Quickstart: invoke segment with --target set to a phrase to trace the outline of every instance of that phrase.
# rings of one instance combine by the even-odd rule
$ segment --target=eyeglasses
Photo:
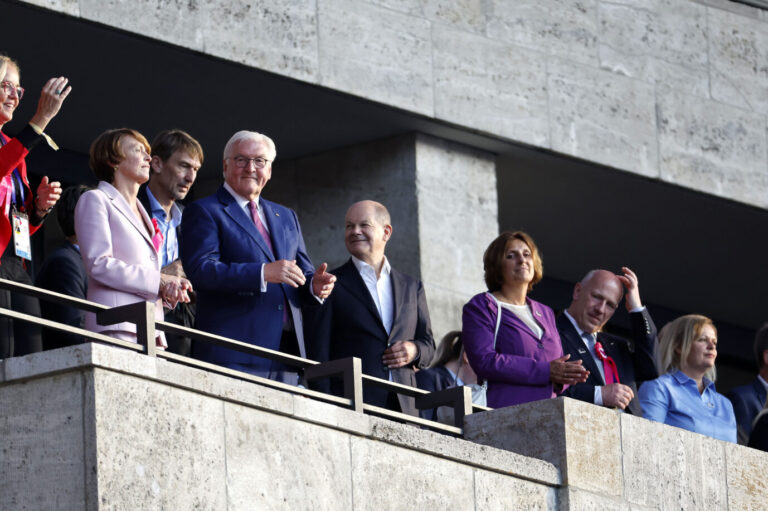
[[[24,94],[24,87],[17,86],[12,83],[8,81],[0,81],[0,87],[6,95],[10,95],[12,91],[15,92],[20,102]]]
[[[248,158],[241,156],[236,156],[234,157],[230,157],[228,158],[234,160],[236,167],[241,168],[250,167],[251,161],[255,166],[256,168],[261,169],[265,167],[270,163],[270,160],[263,158],[258,157],[256,158]]]

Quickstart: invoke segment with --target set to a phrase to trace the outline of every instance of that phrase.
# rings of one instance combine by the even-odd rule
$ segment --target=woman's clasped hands
[[[579,383],[585,383],[590,372],[582,366],[582,360],[578,360],[569,362],[570,354],[550,361],[550,381],[556,384],[565,385],[573,385]]]
[[[160,283],[159,294],[163,300],[163,304],[171,310],[179,303],[189,303],[190,299],[189,292],[193,291],[191,282],[185,278],[161,273],[160,278]]]

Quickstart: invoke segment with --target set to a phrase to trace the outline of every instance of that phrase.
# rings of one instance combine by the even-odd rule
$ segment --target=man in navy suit
[[[74,213],[77,202],[81,195],[90,189],[87,185],[70,186],[63,192],[56,209],[57,222],[66,238],[65,242],[46,258],[37,276],[35,284],[39,287],[77,298],[87,299],[87,276],[80,253],[74,226]],[[41,299],[40,304],[42,318],[80,328],[84,327],[84,311],[77,308],[61,305]],[[83,343],[83,337],[45,328],[42,332],[43,349],[48,350]]]
[[[268,136],[248,131],[241,131],[232,136],[224,149],[223,172],[225,183],[214,195],[197,201],[185,208],[181,229],[180,244],[183,267],[197,293],[196,325],[199,329],[270,349],[306,356],[300,304],[308,300],[328,298],[333,288],[335,277],[325,271],[327,264],[322,264],[314,274],[295,212],[290,209],[263,199],[260,195],[271,176],[272,164],[277,154],[274,143]],[[296,370],[262,358],[205,343],[197,342],[193,354],[200,359],[256,375],[294,384],[299,381]]]
[[[345,264],[331,272],[339,279],[334,293],[321,307],[315,306],[313,311],[312,347],[318,351],[312,357],[322,361],[351,357],[361,358],[363,373],[406,385],[417,387],[414,367],[427,368],[433,357],[435,348],[424,289],[421,282],[392,268],[384,253],[386,244],[392,235],[392,228],[389,212],[382,204],[371,201],[363,201],[352,205],[347,212],[345,220],[345,245],[351,257]],[[364,402],[413,415],[419,415],[413,398],[393,394],[374,386],[365,386]]]
[[[591,372],[586,382],[570,386],[563,395],[598,405],[626,410],[641,417],[642,413],[636,394],[640,383],[658,377],[654,359],[654,352],[657,341],[656,328],[647,310],[641,303],[637,275],[628,268],[624,267],[620,276],[605,270],[591,270],[574,288],[572,301],[567,310],[557,318],[557,326],[565,354],[570,354],[570,360],[583,360],[583,366]],[[601,332],[604,326],[612,316],[619,305],[624,293],[632,325],[633,342]],[[616,365],[616,374],[610,367],[609,358]],[[615,373],[619,378],[615,382]]]
[[[732,402],[737,422],[739,443],[746,444],[750,436],[754,419],[763,408],[766,403],[766,399],[768,387],[768,323],[766,323],[756,333],[753,349],[759,372],[754,381],[750,384],[733,388],[727,395]]]

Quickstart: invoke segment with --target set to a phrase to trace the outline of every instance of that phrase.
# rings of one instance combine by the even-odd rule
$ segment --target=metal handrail
[[[465,387],[457,387],[431,393],[424,390],[363,374],[359,357],[336,360],[323,363],[240,341],[163,321],[156,321],[154,317],[154,303],[142,302],[112,308],[96,303],[5,279],[0,279],[0,288],[32,296],[40,299],[94,313],[99,324],[106,325],[129,321],[137,325],[137,343],[117,339],[109,336],[0,307],[0,315],[27,322],[35,323],[44,327],[70,334],[79,335],[88,340],[110,344],[189,366],[198,368],[349,408],[355,411],[397,420],[459,436],[463,435],[463,420],[465,415],[492,409],[471,404],[471,391]],[[156,349],[155,340],[155,329],[272,360],[303,370],[305,382],[328,377],[340,377],[343,383],[343,397],[264,378],[189,357]],[[417,408],[425,409],[448,406],[454,409],[454,425],[448,425],[364,403],[363,398],[363,383],[415,398]]]

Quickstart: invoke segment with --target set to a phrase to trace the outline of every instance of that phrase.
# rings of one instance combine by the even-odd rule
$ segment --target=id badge
[[[29,228],[29,220],[26,214],[19,212],[14,208],[11,215],[12,219],[14,243],[15,251],[16,255],[23,258],[32,261]]]

